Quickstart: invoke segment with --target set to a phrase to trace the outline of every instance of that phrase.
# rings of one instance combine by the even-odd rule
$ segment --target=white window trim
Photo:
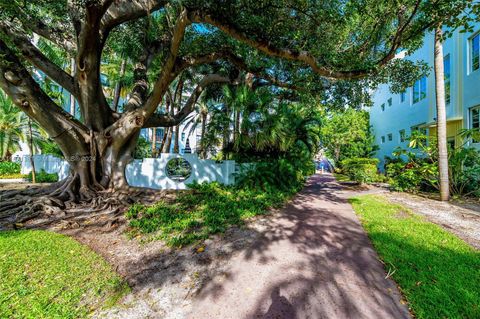
[[[472,53],[473,39],[474,37],[479,36],[479,43],[480,41],[480,31],[475,31],[467,40],[467,74],[469,75],[480,70],[480,65],[478,69],[474,70],[473,69],[473,57]],[[480,42],[479,45],[480,47]]]

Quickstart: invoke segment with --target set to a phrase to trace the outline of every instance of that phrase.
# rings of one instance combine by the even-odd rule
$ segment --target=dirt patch
[[[132,290],[120,303],[113,308],[94,313],[93,318],[185,318],[192,311],[191,306],[193,298],[202,286],[212,278],[221,275],[225,265],[231,257],[240,252],[254,241],[268,220],[267,216],[259,216],[251,219],[241,227],[232,227],[223,234],[214,236],[202,243],[178,249],[168,247],[161,241],[144,241],[144,238],[127,239],[128,222],[122,211],[72,216],[55,216],[43,215],[25,223],[25,228],[41,228],[69,235],[103,256],[128,283]],[[156,199],[172,200],[172,194],[164,193]]]
[[[437,200],[420,196],[404,193],[385,193],[385,197],[389,199],[392,203],[397,203],[411,210],[416,213],[426,217],[430,221],[439,225],[448,231],[456,235],[477,249],[480,249],[480,205],[476,204],[473,200],[463,201],[442,202]]]
[[[394,216],[395,218],[400,219],[405,219],[410,217],[411,215],[412,214],[404,210],[399,210],[401,211],[396,212]]]

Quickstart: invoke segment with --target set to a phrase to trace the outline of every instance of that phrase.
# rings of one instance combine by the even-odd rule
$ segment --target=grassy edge
[[[480,253],[457,237],[440,227],[400,205],[391,203],[383,197],[376,195],[365,195],[349,199],[380,258],[385,265],[391,265],[395,270],[392,276],[417,318],[480,318],[480,289],[473,283],[480,282]]]
[[[130,291],[130,287],[113,269],[103,257],[70,236],[42,230],[23,230],[0,232],[0,275],[4,280],[0,285],[0,316],[27,317],[56,317],[69,318],[86,317],[96,311],[108,309],[113,306]]]

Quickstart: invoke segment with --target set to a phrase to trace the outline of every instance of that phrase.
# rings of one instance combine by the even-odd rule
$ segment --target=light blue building
[[[370,121],[379,149],[376,155],[380,160],[380,169],[383,168],[385,155],[391,157],[394,150],[399,147],[408,148],[408,138],[413,130],[419,130],[431,136],[436,136],[436,117],[435,82],[433,68],[434,56],[434,36],[429,33],[425,37],[423,46],[411,55],[406,56],[401,52],[398,57],[415,61],[424,60],[432,69],[429,75],[417,81],[414,86],[399,94],[394,94],[390,92],[388,85],[381,85],[372,95],[373,105],[370,110]],[[444,44],[444,56],[448,144],[459,148],[464,142],[458,134],[464,128],[474,128],[479,129],[480,95],[480,23],[475,23],[474,32],[468,33],[461,33],[457,30],[452,37],[448,38]],[[480,147],[480,141],[473,140],[466,143],[475,147]]]

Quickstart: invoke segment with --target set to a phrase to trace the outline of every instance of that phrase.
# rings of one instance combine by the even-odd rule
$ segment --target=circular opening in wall
[[[192,168],[189,162],[183,158],[175,158],[168,161],[166,167],[166,173],[169,178],[175,181],[182,181],[186,180],[190,176],[192,172]]]

